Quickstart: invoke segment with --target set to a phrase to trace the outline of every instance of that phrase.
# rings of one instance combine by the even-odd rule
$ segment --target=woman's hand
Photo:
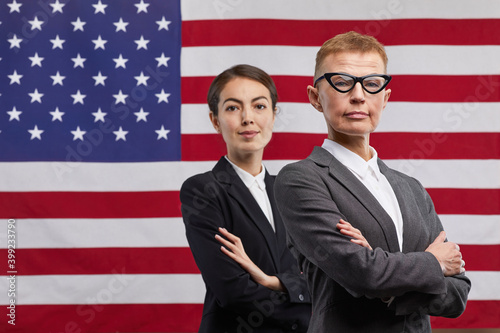
[[[344,219],[340,219],[340,220],[336,227],[340,230],[341,233],[347,236],[352,237],[351,242],[355,243],[364,247],[368,248],[372,251],[372,248],[368,242],[359,230],[355,228],[349,223],[348,222],[343,220]]]
[[[446,242],[446,233],[442,230],[433,243],[430,244],[425,251],[433,254],[439,262],[443,272],[444,276],[451,276],[463,273],[465,273],[465,262],[462,257],[458,244],[450,242]]]
[[[221,251],[240,265],[245,271],[249,273],[253,280],[263,286],[276,291],[284,291],[284,287],[280,280],[275,276],[270,276],[266,274],[256,265],[253,262],[246,253],[240,238],[227,231],[225,228],[219,228],[219,231],[224,237],[217,234],[215,236],[216,240],[222,244]]]

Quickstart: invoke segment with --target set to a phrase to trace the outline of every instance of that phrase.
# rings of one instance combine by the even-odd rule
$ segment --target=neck
[[[240,168],[244,170],[254,176],[257,176],[262,170],[262,158],[263,152],[258,153],[252,152],[253,153],[231,152],[229,150],[227,156],[229,160]]]
[[[370,160],[372,158],[372,154],[369,145],[369,134],[362,136],[354,136],[346,135],[339,133],[332,133],[334,134],[329,134],[328,138],[333,141],[339,144],[360,156],[362,158],[366,161]]]

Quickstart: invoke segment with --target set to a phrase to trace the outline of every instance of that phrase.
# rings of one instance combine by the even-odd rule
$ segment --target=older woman
[[[221,158],[211,171],[191,177],[183,184],[180,194],[187,239],[206,286],[206,293],[202,319],[199,332],[306,332],[311,313],[310,298],[305,280],[300,272],[296,261],[286,246],[285,230],[276,207],[273,189],[274,177],[270,176],[262,163],[263,151],[271,139],[276,110],[277,92],[272,79],[260,69],[247,65],[238,65],[223,72],[214,79],[208,93],[208,103],[210,110],[210,119],[215,130],[222,135],[227,147],[227,155]]]
[[[321,147],[316,147],[307,159],[284,167],[277,176],[275,188],[276,200],[289,236],[288,240],[308,281],[313,300],[313,312],[309,332],[369,332],[374,333],[431,332],[429,316],[457,317],[464,311],[471,282],[464,274],[464,264],[457,244],[445,241],[444,231],[429,195],[417,180],[387,167],[377,156],[376,150],[370,146],[370,134],[375,130],[392,91],[386,87],[392,78],[386,74],[387,56],[383,46],[373,37],[350,32],[335,37],[325,42],[317,54],[314,85],[308,87],[309,100],[314,108],[323,114],[328,130],[328,136]],[[349,241],[345,235],[355,235],[344,219],[366,237],[366,242],[360,246]]]

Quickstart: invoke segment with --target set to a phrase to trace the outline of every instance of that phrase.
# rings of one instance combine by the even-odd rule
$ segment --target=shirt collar
[[[377,163],[378,155],[375,149],[370,146],[372,157],[369,161],[365,161],[365,160],[355,153],[344,147],[336,142],[329,139],[325,139],[323,143],[322,147],[330,153],[345,166],[364,180],[367,174],[370,169],[372,170],[375,177],[379,180],[381,173]]]
[[[265,182],[265,173],[266,173],[264,165],[262,163],[262,169],[260,173],[258,175],[254,177],[253,175],[242,169],[232,162],[225,156],[226,160],[232,165],[234,169],[237,174],[241,179],[247,188],[250,188],[255,181],[258,183],[259,187],[264,191],[266,187]]]

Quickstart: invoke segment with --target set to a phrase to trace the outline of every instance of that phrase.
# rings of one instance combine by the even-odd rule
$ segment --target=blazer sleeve
[[[214,237],[218,231],[218,227],[225,227],[231,232],[231,223],[223,202],[220,192],[225,190],[212,178],[195,176],[187,180],[183,185],[180,192],[181,208],[186,230],[186,234],[192,253],[206,285],[216,297],[218,305],[247,318],[248,314],[257,311],[265,314],[266,321],[273,322],[282,327],[297,323],[302,327],[307,327],[309,317],[306,304],[292,304],[287,294],[271,290],[253,281],[248,273],[237,263],[220,251],[221,245]],[[211,186],[206,185],[211,183],[217,185]]]
[[[401,295],[413,291],[435,295],[446,293],[446,283],[439,264],[433,255],[427,252],[391,253],[378,248],[372,251],[353,243],[338,231],[336,225],[341,218],[345,218],[334,201],[327,185],[327,174],[321,174],[318,166],[299,162],[284,167],[278,175],[275,185],[275,194],[279,210],[290,237],[291,245],[322,271],[356,297],[363,296],[371,298],[381,298]]]
[[[438,294],[429,294],[414,292],[408,293],[395,299],[392,305],[395,309],[397,315],[405,315],[417,312],[428,315],[454,318],[459,316],[464,312],[468,296],[471,286],[471,280],[464,274],[460,274],[452,277],[445,277],[445,292]],[[432,225],[434,232],[431,239],[435,239],[443,228],[435,209],[433,202],[429,195],[422,185],[416,180],[414,180],[420,188],[422,193],[425,197],[426,222]]]

